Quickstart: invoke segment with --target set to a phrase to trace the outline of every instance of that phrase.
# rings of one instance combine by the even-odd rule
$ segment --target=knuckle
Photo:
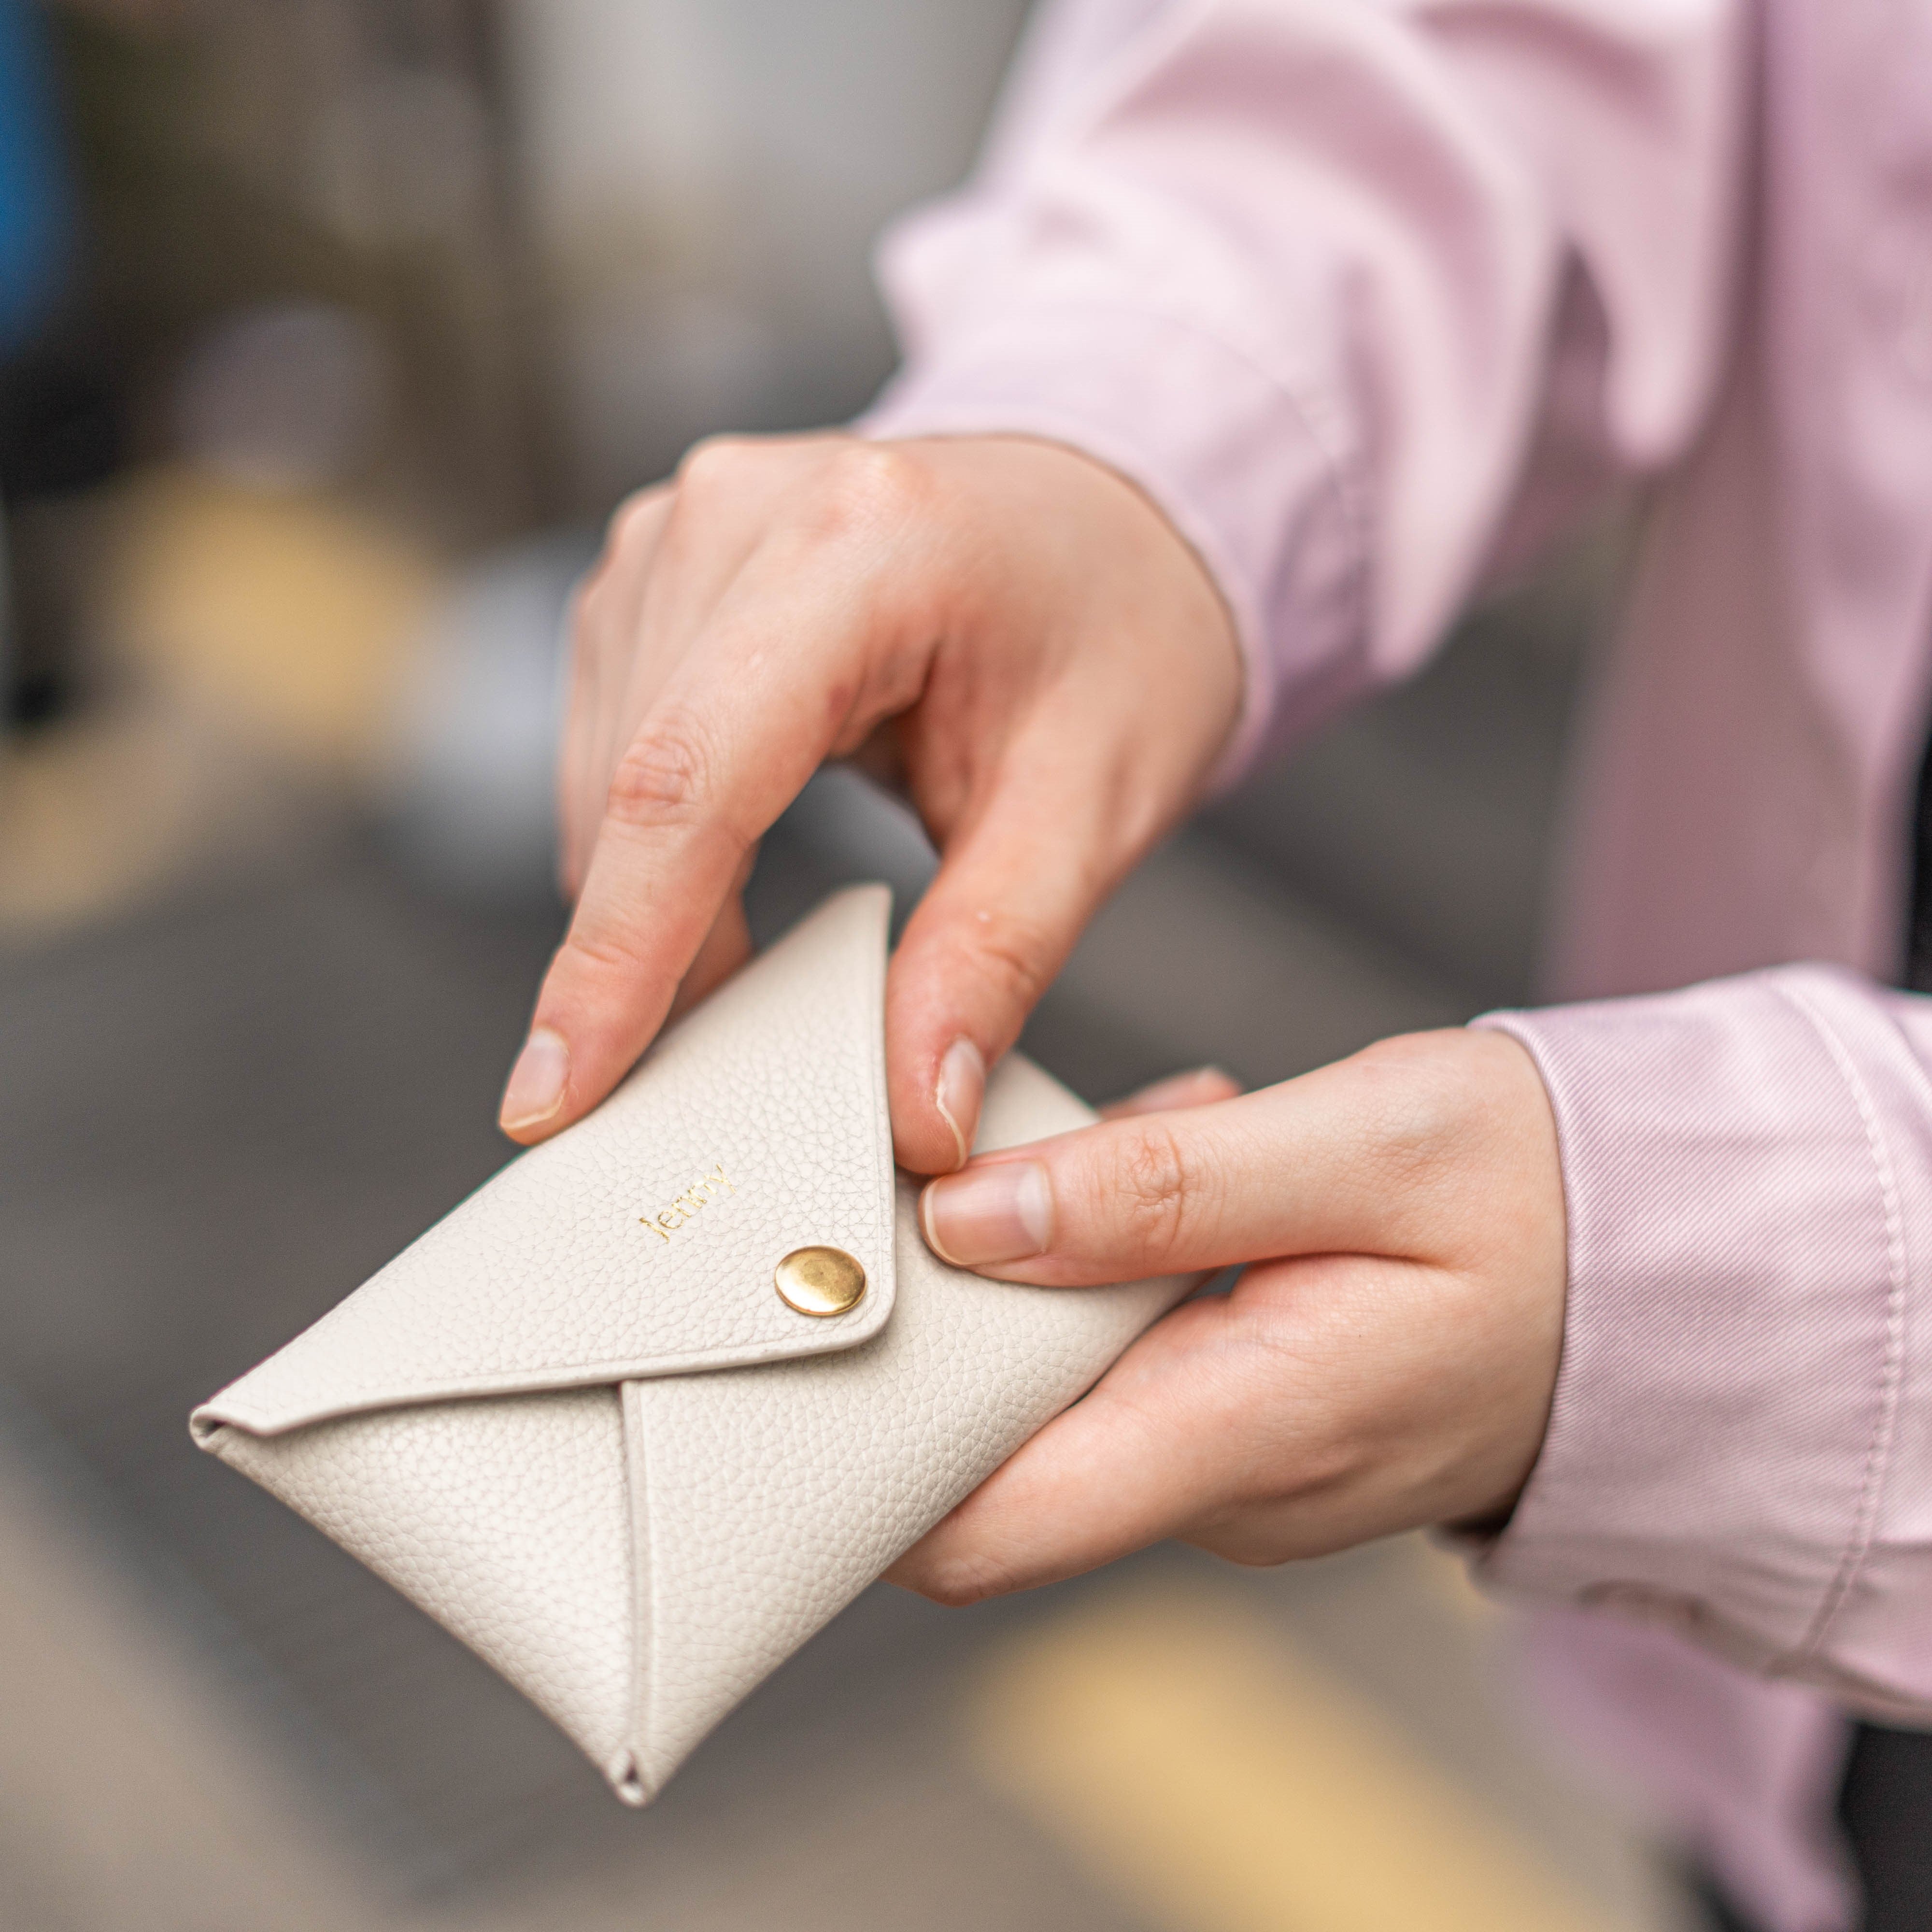
[[[928,508],[928,485],[925,466],[907,450],[886,444],[854,441],[844,442],[830,459],[815,496],[813,522],[816,534],[830,541],[859,540],[895,532],[921,518]]]
[[[1374,1100],[1372,1117],[1376,1162],[1396,1181],[1409,1186],[1423,1184],[1460,1156],[1479,1118],[1472,1114],[1468,1092],[1443,1054],[1438,1036],[1426,1034],[1399,1036],[1375,1043],[1358,1056],[1362,1072],[1372,1084]]]
[[[650,829],[688,821],[703,810],[711,792],[709,776],[712,759],[704,731],[687,716],[655,719],[633,739],[614,768],[606,797],[606,817],[620,826]]]
[[[1143,1123],[1119,1137],[1102,1182],[1106,1208],[1137,1253],[1158,1261],[1176,1252],[1198,1216],[1201,1204],[1196,1179],[1174,1132],[1163,1122]]]
[[[607,561],[647,544],[662,515],[662,490],[654,489],[634,493],[620,505],[611,516],[606,531],[604,553]]]
[[[959,1554],[942,1558],[931,1568],[920,1582],[921,1593],[946,1608],[966,1608],[997,1597],[1010,1594],[1020,1586],[1018,1580],[1004,1564],[984,1553]]]
[[[627,980],[635,976],[641,964],[638,952],[614,931],[607,931],[579,920],[573,923],[559,952],[553,969],[566,984],[572,979],[598,982]]]
[[[1030,1011],[1050,982],[1056,960],[1055,950],[1046,933],[1029,922],[996,914],[972,928],[970,945],[972,970],[980,976],[991,979],[1009,1004],[1021,1012]]]
[[[722,434],[704,438],[689,448],[678,466],[676,481],[679,497],[707,498],[735,490],[741,485],[747,466],[754,459],[758,446],[752,439]]]
[[[718,435],[694,445],[680,463],[657,553],[663,566],[675,572],[713,551],[740,530],[747,507],[762,495],[758,471],[770,459],[752,439]]]
[[[614,769],[604,799],[605,823],[624,832],[702,832],[712,856],[728,867],[747,857],[756,844],[759,831],[740,822],[727,788],[719,782],[716,750],[704,726],[687,711],[653,718],[628,745]]]

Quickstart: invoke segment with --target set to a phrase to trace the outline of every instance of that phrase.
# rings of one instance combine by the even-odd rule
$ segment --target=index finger
[[[619,761],[574,915],[538,994],[529,1038],[508,1082],[500,1119],[503,1131],[526,1144],[545,1138],[588,1112],[616,1084],[656,1034],[749,852],[825,758],[866,727],[870,712],[892,696],[875,689],[866,668],[882,605],[868,571],[819,545],[780,542],[757,554],[740,574]]]

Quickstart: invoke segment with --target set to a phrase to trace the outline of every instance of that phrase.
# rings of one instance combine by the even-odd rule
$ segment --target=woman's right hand
[[[576,610],[574,675],[561,768],[564,882],[577,904],[504,1097],[502,1125],[517,1140],[536,1142],[590,1111],[625,1074],[670,1012],[734,969],[748,948],[738,898],[758,840],[826,758],[864,752],[898,777],[940,851],[943,863],[892,959],[887,994],[887,1077],[898,1161],[916,1172],[946,1172],[962,1162],[976,1126],[986,1067],[1007,1048],[1101,899],[1193,801],[1231,732],[1240,699],[1241,668],[1229,616],[1202,563],[1160,511],[1114,472],[1063,446],[1011,436],[872,443],[830,434],[701,444],[670,482],[627,503]]]

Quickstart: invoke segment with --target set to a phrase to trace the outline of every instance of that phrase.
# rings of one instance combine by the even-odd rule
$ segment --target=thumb
[[[1051,1286],[1090,1285],[1220,1268],[1264,1258],[1343,1252],[1400,1252],[1402,1192],[1377,1156],[1382,1135],[1360,1084],[1346,1062],[1255,1094],[1204,1105],[1122,1118],[990,1156],[930,1183],[921,1196],[921,1227],[928,1244],[945,1260],[1006,1280]]]

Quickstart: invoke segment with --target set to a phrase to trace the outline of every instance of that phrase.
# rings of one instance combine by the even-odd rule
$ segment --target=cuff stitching
[[[1282,399],[1298,418],[1311,443],[1321,452],[1338,494],[1347,494],[1350,464],[1335,434],[1341,414],[1327,392],[1300,379],[1267,354],[1238,340],[1237,334],[1186,310],[1124,297],[1098,296],[1055,297],[1009,310],[962,329],[950,354],[935,354],[932,359],[943,366],[950,360],[970,365],[974,353],[1012,337],[1024,337],[1030,322],[1122,314],[1206,343]],[[907,372],[916,379],[925,371],[909,362]]]
[[[1833,1619],[1841,1608],[1874,1542],[1885,1475],[1894,1438],[1903,1376],[1906,1272],[1903,1210],[1896,1175],[1870,1093],[1850,1052],[1823,1012],[1809,994],[1790,984],[1773,982],[1772,988],[1797,1010],[1823,1042],[1855,1102],[1864,1129],[1883,1204],[1888,1270],[1886,1336],[1881,1372],[1880,1410],[1866,1455],[1852,1522],[1837,1568],[1808,1631],[1782,1664],[1799,1667],[1816,1658]]]
[[[854,427],[860,434],[878,434],[874,423],[883,418],[888,436],[938,433],[920,428],[920,389],[936,380],[943,394],[948,376],[1028,335],[1030,327],[1118,315],[1202,343],[1280,400],[1317,458],[1349,556],[1345,632],[1358,638],[1368,628],[1372,607],[1367,560],[1374,522],[1371,495],[1359,457],[1349,456],[1345,414],[1331,394],[1298,376],[1210,320],[1156,303],[1096,296],[1059,296],[995,314],[961,329],[957,339],[908,362]],[[1282,676],[1274,644],[1275,589],[1236,562],[1210,517],[1203,514],[1191,477],[1184,481],[1167,452],[1148,449],[1134,429],[1029,399],[1012,433],[1049,435],[1118,470],[1150,494],[1204,562],[1233,610],[1245,676],[1242,706],[1228,742],[1206,783],[1210,794],[1234,782],[1250,760],[1280,710]],[[910,430],[895,423],[902,385],[911,394]],[[977,422],[1000,419],[1005,412],[976,402],[967,412]]]

